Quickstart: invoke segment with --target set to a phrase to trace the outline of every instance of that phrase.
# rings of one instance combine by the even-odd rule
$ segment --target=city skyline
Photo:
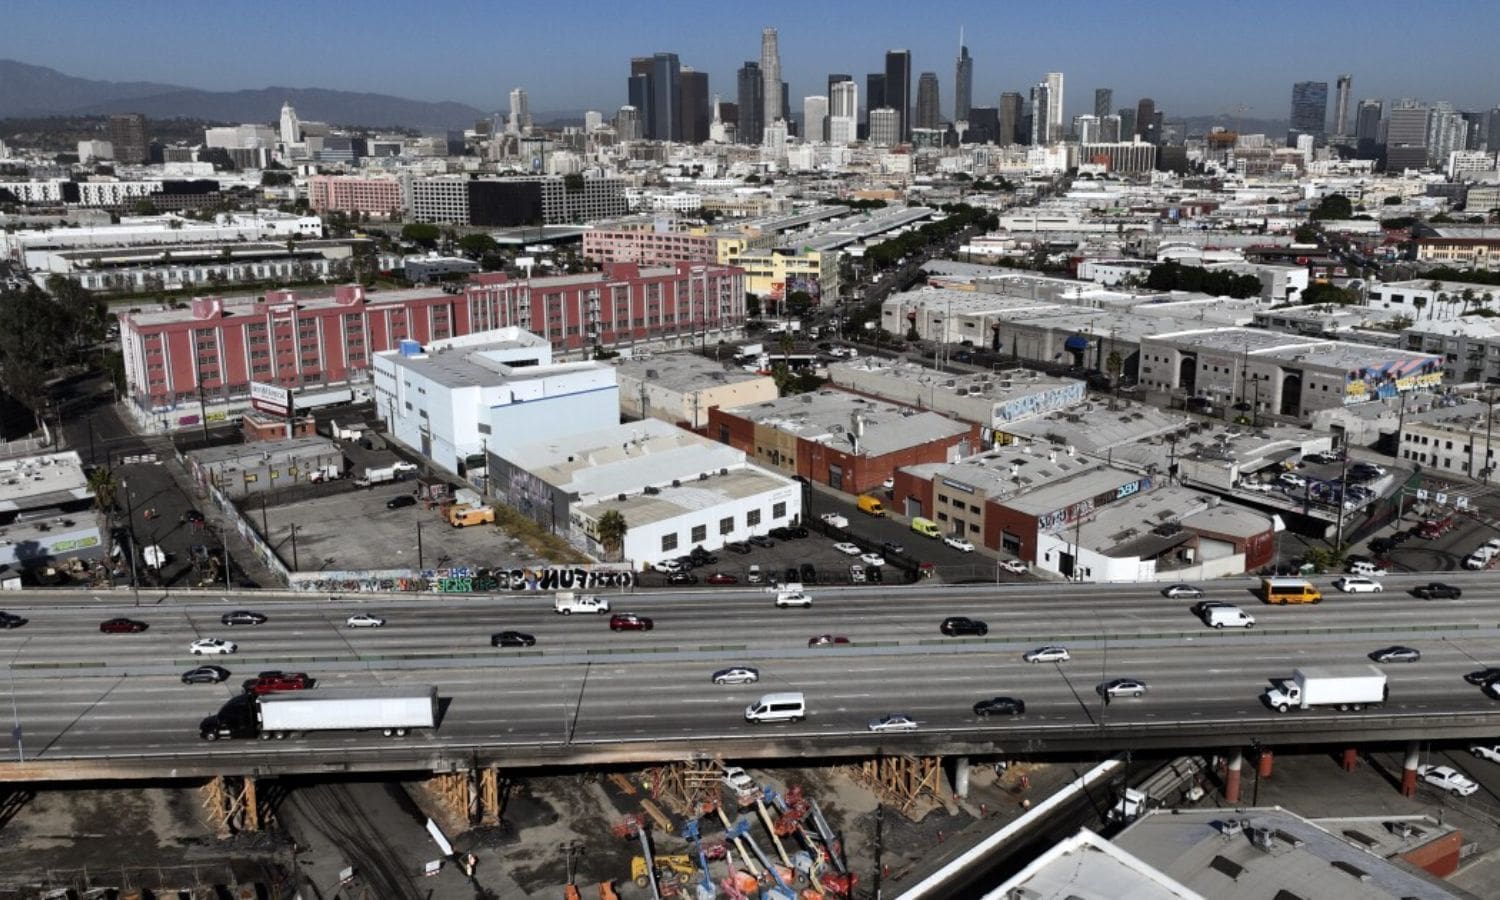
[[[440,2],[422,8],[439,40],[413,42],[410,6],[372,0],[355,24],[335,9],[270,2],[263,15],[230,17],[213,10],[184,11],[168,4],[136,6],[125,17],[110,3],[75,4],[65,10],[33,0],[12,3],[0,55],[81,77],[117,81],[151,81],[212,90],[254,89],[271,85],[376,92],[423,100],[452,100],[503,113],[512,88],[526,89],[533,113],[614,110],[628,101],[621,77],[633,58],[668,52],[709,78],[709,91],[733,96],[736,70],[758,56],[763,28],[778,29],[782,79],[790,85],[789,106],[800,111],[803,97],[825,94],[827,72],[879,72],[888,49],[910,50],[912,72],[936,71],[943,96],[954,99],[954,42],[961,27],[973,62],[972,106],[994,106],[1004,91],[1023,91],[1050,72],[1063,72],[1071,85],[1061,117],[1089,113],[1092,88],[1110,86],[1122,106],[1148,96],[1173,115],[1215,115],[1243,106],[1251,118],[1285,119],[1289,87],[1297,81],[1334,82],[1341,73],[1353,73],[1355,98],[1449,100],[1459,109],[1488,109],[1500,102],[1500,66],[1483,40],[1500,9],[1457,2],[1432,2],[1420,17],[1388,0],[1306,6],[1272,0],[1250,9],[1224,9],[1207,18],[1197,6],[1167,2],[1147,16],[1106,3],[1076,2],[1066,15],[1029,17],[1022,32],[993,8],[977,2],[936,2],[924,7],[921,30],[904,26],[906,7],[887,0],[835,7],[826,24],[799,28],[793,8],[772,5],[755,18],[712,9],[640,22],[599,17],[597,4],[566,0],[542,8],[487,9]],[[1264,28],[1284,10],[1299,27],[1268,42]],[[227,53],[217,37],[231,26],[245,52]],[[1133,54],[1097,52],[1100,40],[1117,47],[1154,48]],[[1440,40],[1445,51],[1436,57],[1412,51]],[[329,40],[329,35],[354,27],[359,40]],[[515,39],[531,31],[544,39]],[[440,65],[445,56],[463,64]]]

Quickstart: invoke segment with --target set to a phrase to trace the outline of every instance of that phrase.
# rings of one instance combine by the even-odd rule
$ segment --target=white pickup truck
[[[599,598],[593,595],[579,595],[572,592],[560,592],[554,595],[554,609],[557,614],[570,615],[574,613],[587,613],[602,614],[610,612],[610,605],[608,599]]]

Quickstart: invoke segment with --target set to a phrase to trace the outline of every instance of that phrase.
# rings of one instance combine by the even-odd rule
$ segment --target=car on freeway
[[[974,551],[974,545],[966,539],[949,535],[942,538],[945,544],[961,552],[969,553]]]
[[[812,596],[800,590],[785,590],[778,591],[774,604],[778,608],[788,608],[794,606],[805,608],[812,608]]]
[[[808,647],[813,647],[840,644],[850,644],[849,638],[843,635],[823,634],[809,638],[807,643]]]
[[[693,585],[699,582],[698,577],[690,572],[686,571],[674,571],[669,573],[666,580],[669,585]]]
[[[183,684],[214,684],[221,683],[229,677],[230,673],[227,669],[216,665],[205,665],[190,669],[183,673],[181,680]]]
[[[1369,654],[1369,658],[1378,663],[1390,663],[1395,662],[1414,663],[1419,661],[1421,657],[1420,651],[1414,648],[1398,645],[1388,647],[1377,650]]]
[[[863,563],[868,566],[877,568],[885,565],[886,562],[883,556],[877,553],[868,552],[861,554],[860,558]]]
[[[386,619],[379,616],[367,613],[357,613],[350,616],[346,619],[346,627],[355,628],[376,628],[383,627],[386,623]]]
[[[1462,591],[1459,587],[1440,582],[1432,582],[1417,586],[1412,589],[1412,594],[1421,599],[1459,599],[1462,595]]]
[[[917,730],[919,726],[917,722],[903,714],[887,714],[870,721],[868,725],[869,731],[878,733],[887,732],[907,732]]]
[[[740,581],[737,576],[728,573],[716,572],[706,577],[706,583],[713,585],[729,585],[736,584]]]
[[[0,612],[0,628],[9,629],[19,628],[27,624],[29,620],[24,617],[7,612]]]
[[[1232,606],[1233,604],[1225,601],[1215,600],[1203,600],[1194,604],[1192,608],[1193,614],[1201,618],[1210,610],[1215,608]]]
[[[968,635],[983,636],[988,635],[988,628],[987,623],[961,616],[952,616],[944,619],[940,626],[940,632],[947,636],[964,636]]]
[[[124,617],[118,617],[106,620],[100,624],[99,629],[102,633],[135,633],[144,632],[149,627],[147,623]]]
[[[1456,797],[1472,795],[1479,790],[1479,785],[1466,775],[1448,766],[1425,764],[1417,767],[1417,774],[1425,782]]]
[[[1005,715],[1019,715],[1025,713],[1025,704],[1023,700],[1006,696],[998,696],[976,702],[973,707],[974,714],[978,716]]]
[[[1383,592],[1383,587],[1380,582],[1366,576],[1345,576],[1334,580],[1333,586],[1345,593]]]
[[[1006,572],[1019,575],[1027,574],[1029,570],[1025,562],[1017,560],[1002,560],[999,567]]]
[[[228,626],[243,625],[257,626],[266,622],[269,618],[263,614],[246,610],[238,610],[225,613],[221,617],[221,624]]]
[[[1472,685],[1481,686],[1500,679],[1500,667],[1487,667],[1464,674],[1465,681]]]
[[[260,672],[257,676],[246,680],[242,685],[246,693],[257,695],[306,689],[311,686],[311,679],[304,672],[285,672],[273,670]]]
[[[236,652],[238,648],[236,643],[228,640],[213,638],[204,638],[193,641],[189,646],[189,652],[194,655],[217,655],[232,654]]]
[[[1500,763],[1500,744],[1493,745],[1471,745],[1469,749],[1473,756],[1497,763]]]
[[[756,787],[754,780],[741,766],[726,766],[723,770],[721,781],[732,790],[739,792],[744,792],[752,790]]]
[[[848,542],[841,542],[833,544],[833,549],[846,555],[857,556],[861,554],[861,549],[858,545]]]
[[[901,542],[887,540],[883,542],[881,546],[883,553],[894,555],[901,555],[905,553],[905,547]]]
[[[748,538],[748,543],[754,546],[764,548],[770,548],[775,546],[775,542],[769,537],[762,535],[755,535]]]
[[[1023,655],[1023,660],[1029,663],[1065,662],[1070,660],[1071,656],[1066,647],[1055,645],[1047,645],[1029,651]]]
[[[759,681],[759,671],[753,667],[737,666],[719,670],[713,673],[712,682],[717,685],[729,685],[752,684]]]
[[[1098,686],[1097,692],[1107,698],[1127,696],[1140,698],[1145,692],[1148,686],[1142,681],[1137,679],[1123,678],[1118,678],[1106,682]]]
[[[387,500],[385,505],[387,509],[392,510],[416,505],[417,500],[414,496],[407,494],[401,494],[393,497]]]
[[[725,549],[738,554],[747,554],[751,553],[753,549],[747,541],[733,541],[725,544]]]
[[[491,647],[533,647],[537,641],[533,635],[518,631],[506,630],[491,635]]]
[[[616,613],[611,616],[609,626],[611,631],[649,631],[654,629],[654,623],[651,618],[633,613]]]
[[[1174,584],[1162,589],[1163,596],[1173,599],[1191,599],[1200,598],[1205,594],[1201,588],[1183,583]]]

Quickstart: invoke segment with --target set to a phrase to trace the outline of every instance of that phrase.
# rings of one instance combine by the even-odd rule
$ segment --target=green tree
[[[805,291],[797,290],[789,293],[785,301],[791,315],[800,316],[805,315],[809,309],[815,305],[815,301],[811,294]]]
[[[759,297],[753,294],[747,293],[745,299],[745,312],[747,317],[758,317],[761,313],[761,301]]]
[[[496,252],[499,248],[498,244],[490,235],[482,233],[467,234],[458,241],[458,245],[463,254],[471,259],[479,260],[488,254]]]
[[[623,541],[628,531],[628,524],[623,515],[617,510],[612,509],[605,512],[598,521],[597,526],[598,537],[601,544],[604,548],[607,556],[619,556],[623,548]]]
[[[1112,350],[1107,357],[1105,365],[1106,372],[1110,375],[1112,387],[1118,389],[1119,381],[1124,365],[1124,358],[1118,350]]]
[[[81,350],[84,346],[101,340],[104,334],[107,315],[107,304],[82,286],[78,280],[59,275],[52,275],[47,280],[47,291],[72,322],[72,343],[75,350]]]
[[[94,495],[96,506],[107,515],[111,514],[114,508],[119,485],[111,469],[104,467],[95,467],[88,472],[87,481],[90,492]]]
[[[74,331],[70,315],[46,294],[33,286],[25,290],[0,293],[0,321],[6,324],[0,331],[0,385],[36,415],[41,415],[49,395],[47,386],[65,360]]]
[[[1294,233],[1294,239],[1296,243],[1311,244],[1319,243],[1320,233],[1315,226],[1308,224],[1303,224],[1298,226]]]
[[[132,210],[134,215],[143,216],[157,215],[158,211],[154,203],[150,200],[146,198],[139,198],[132,204]]]
[[[1353,214],[1352,203],[1348,198],[1338,194],[1331,194],[1324,197],[1311,213],[1311,218],[1320,221],[1325,220],[1348,219]]]
[[[279,186],[287,186],[293,184],[294,179],[291,173],[283,171],[268,171],[263,171],[261,182],[262,186],[272,187]]]
[[[412,223],[403,226],[401,233],[401,239],[406,242],[417,244],[428,249],[435,248],[442,235],[441,231],[436,225],[425,223]]]

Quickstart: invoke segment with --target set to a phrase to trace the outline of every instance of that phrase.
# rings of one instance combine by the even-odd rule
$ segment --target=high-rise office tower
[[[1136,122],[1137,109],[1128,107],[1117,110],[1117,116],[1120,120],[1119,131],[1119,141],[1130,142],[1134,140],[1138,133]]]
[[[1433,105],[1428,118],[1428,134],[1426,143],[1428,150],[1428,164],[1440,168],[1446,164],[1451,153],[1465,148],[1468,124],[1449,101],[1439,101]]]
[[[633,57],[630,64],[630,76],[628,82],[628,105],[634,109],[639,122],[640,132],[637,139],[646,139],[651,118],[652,100],[652,75],[653,61],[651,57]]]
[[[1500,107],[1495,107],[1489,113],[1487,131],[1487,150],[1494,151],[1500,148]]]
[[[1341,136],[1349,136],[1348,125],[1349,104],[1352,85],[1352,74],[1342,74],[1336,79],[1335,134]]]
[[[110,115],[108,129],[115,161],[133,164],[147,164],[150,160],[150,148],[146,133],[146,118],[142,113]],[[288,105],[284,110],[291,109]]]
[[[1001,140],[999,134],[999,116],[997,107],[987,107],[971,106],[968,121],[968,128],[963,137],[963,143],[983,144],[988,143],[1002,144],[1010,142]]]
[[[1463,150],[1477,151],[1485,149],[1488,137],[1489,119],[1489,112],[1461,112],[1460,115],[1467,124],[1467,136]]]
[[[681,140],[680,99],[680,63],[676,53],[659,52],[650,57],[636,57],[631,59],[631,74],[628,84],[629,105],[636,108],[640,116],[642,137],[649,140],[672,141]]]
[[[829,98],[822,96],[810,96],[803,99],[803,125],[802,134],[804,143],[821,141],[827,125]]]
[[[777,30],[773,28],[763,28],[760,64],[764,84],[763,95],[763,119],[767,123],[786,118],[783,114],[783,88]]]
[[[279,139],[284,144],[295,144],[301,141],[300,124],[296,113],[289,101],[285,101],[280,111],[279,128]],[[117,152],[116,159],[121,159]]]
[[[1072,130],[1073,137],[1080,143],[1084,144],[1101,142],[1101,122],[1100,118],[1091,114],[1085,114],[1073,117]]]
[[[1099,119],[1099,143],[1116,143],[1122,141],[1121,117],[1116,114],[1109,114]]]
[[[1383,101],[1379,99],[1362,99],[1358,106],[1354,135],[1359,141],[1369,140],[1372,144],[1378,141],[1380,124],[1383,114]]]
[[[928,129],[939,129],[942,123],[940,105],[939,85],[936,73],[924,72],[919,76],[914,127]]]
[[[1138,101],[1135,116],[1134,133],[1139,135],[1144,142],[1155,144],[1159,142],[1159,134],[1156,129],[1156,111],[1154,100],[1150,98],[1143,98]]]
[[[643,139],[639,110],[632,105],[625,105],[618,110],[615,121],[615,126],[618,139],[622,142],[639,140]]]
[[[1094,115],[1102,121],[1107,117],[1112,115],[1113,91],[1108,88],[1099,88],[1094,91]]]
[[[1017,92],[1004,92],[1001,96],[998,112],[997,143],[1002,146],[1023,142],[1021,136],[1021,124],[1023,116],[1023,97]]]
[[[591,110],[585,112],[584,123],[585,133],[591,133],[601,127],[603,123],[602,113]]]
[[[1053,137],[1051,130],[1052,106],[1049,83],[1043,82],[1032,87],[1030,92],[1031,110],[1031,126],[1029,142],[1032,146],[1044,146],[1052,143]]]
[[[870,110],[870,124],[869,141],[872,145],[885,146],[894,146],[902,141],[900,133],[900,115],[898,111],[888,107]]]
[[[527,92],[521,88],[516,88],[509,93],[510,113],[507,123],[507,132],[514,135],[518,135],[530,131],[532,123],[529,111],[529,104]]]
[[[701,143],[708,140],[711,117],[708,73],[684,66],[680,69],[679,119],[681,126],[681,141],[688,143]]]
[[[960,33],[959,52],[955,66],[955,95],[954,122],[967,121],[972,103],[972,89],[973,61],[963,40],[963,32],[962,27]]]
[[[825,133],[823,136],[823,141],[831,141],[831,135],[828,130],[831,126],[831,117],[836,114],[833,112],[834,96],[834,89],[835,85],[843,82],[852,80],[852,75],[837,73],[832,73],[828,75],[827,94],[830,103],[829,120],[825,122]]]
[[[1409,169],[1419,169],[1427,165],[1429,157],[1427,144],[1431,110],[1419,100],[1401,99],[1394,104],[1389,112],[1386,127],[1385,152],[1385,167],[1387,172],[1397,172]]]
[[[1048,88],[1048,123],[1047,130],[1049,141],[1055,141],[1062,140],[1064,136],[1064,107],[1065,103],[1064,92],[1064,74],[1059,72],[1046,73],[1044,80]]]
[[[790,108],[790,90],[787,82],[781,81],[781,110],[779,118],[783,121],[790,123],[791,119]]]
[[[899,139],[903,142],[909,139],[911,124],[911,57],[908,50],[889,50],[885,56],[884,106],[896,110],[899,117]]]
[[[1296,147],[1296,135],[1307,134],[1314,136],[1315,144],[1325,143],[1328,100],[1328,84],[1324,82],[1297,82],[1293,87],[1290,117],[1290,126],[1287,147]]]
[[[758,61],[747,61],[737,72],[737,102],[738,110],[737,139],[739,143],[757,145],[761,143],[764,130],[764,80]]]
[[[829,105],[829,113],[827,123],[827,140],[832,144],[845,145],[851,143],[857,138],[858,112],[858,97],[857,84],[851,79],[845,79],[833,84],[830,90]]]

